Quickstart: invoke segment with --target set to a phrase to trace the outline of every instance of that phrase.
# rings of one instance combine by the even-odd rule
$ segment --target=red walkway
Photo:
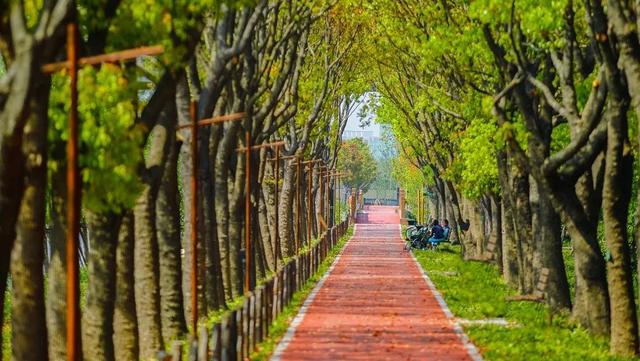
[[[368,211],[366,218],[358,218],[377,224],[357,224],[356,232],[328,277],[321,281],[317,293],[313,292],[280,344],[272,359],[277,360],[472,360],[453,324],[447,317],[410,254],[404,251],[398,225],[398,217],[394,207],[371,207]]]

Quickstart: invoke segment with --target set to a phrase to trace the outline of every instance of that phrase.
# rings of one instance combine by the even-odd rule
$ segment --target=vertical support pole
[[[192,172],[190,181],[191,193],[191,215],[190,219],[191,235],[191,278],[190,282],[191,300],[190,299],[192,313],[191,326],[192,338],[197,338],[198,326],[198,257],[198,175],[199,170],[198,155],[198,131],[197,108],[197,102],[191,100],[189,109],[191,120],[191,138]]]
[[[329,173],[327,176],[327,231],[331,227],[333,223],[332,214],[332,207],[333,203],[331,197],[332,193],[331,191],[332,187],[331,187],[333,179],[333,178]]]
[[[275,202],[276,205],[275,210],[275,235],[274,246],[275,250],[274,253],[276,265],[276,270],[278,269],[280,248],[279,225],[279,178],[280,172],[279,168],[280,162],[280,146],[276,144],[275,150],[276,154],[275,159],[275,186],[274,184]]]
[[[250,282],[251,278],[250,276],[252,256],[251,251],[251,217],[250,208],[251,186],[250,182],[251,170],[251,136],[250,131],[248,128],[245,132],[245,161],[246,165],[245,176],[245,263],[244,286],[244,293],[246,294],[250,292]]]
[[[417,197],[417,213],[418,223],[423,223],[422,220],[421,209],[420,202],[421,204],[420,197],[420,193],[418,188]]]
[[[70,107],[68,123],[69,135],[67,142],[67,224],[66,245],[67,287],[67,361],[78,361],[82,359],[81,350],[80,325],[79,292],[78,240],[80,228],[81,187],[78,157],[78,140],[79,136],[78,115],[78,91],[77,87],[78,71],[77,63],[78,59],[77,48],[77,26],[74,22],[67,25],[67,56],[69,64],[70,84]]]
[[[297,175],[296,200],[296,235],[295,239],[296,243],[295,246],[296,250],[300,248],[301,230],[301,217],[300,213],[301,209],[301,161],[299,155],[296,158],[296,171]]]
[[[340,187],[341,189],[340,182],[340,177],[338,176],[336,180],[337,186],[337,214],[338,224],[340,224],[342,220],[341,219],[340,206],[341,208],[341,196]]]
[[[325,187],[324,180],[324,176],[322,171],[322,167],[320,167],[320,170],[318,174],[318,182],[320,194],[319,199],[320,203],[319,208],[319,212],[318,212],[322,220],[324,220],[325,214],[324,215],[325,206],[324,202],[325,198],[324,193]],[[319,227],[318,229],[320,235],[323,231],[322,222],[318,222],[319,223]]]
[[[424,194],[423,190],[424,190],[423,184],[421,184],[420,191],[420,196],[421,202],[420,207],[423,220],[423,224],[427,222],[427,219],[425,209],[425,203]]]
[[[326,171],[327,173],[323,175],[321,179],[323,188],[324,188],[323,195],[323,218],[325,221],[325,225],[324,230],[326,231],[328,228],[329,220],[327,215],[329,206],[328,201],[328,194],[329,190],[328,185],[328,168]]]
[[[312,235],[311,225],[312,221],[312,185],[313,167],[313,163],[309,163],[308,167],[307,188],[307,197],[308,201],[307,208],[307,241],[309,245],[311,243]]]
[[[327,201],[327,192],[328,194],[327,179],[328,175],[326,172],[329,170],[325,167],[325,174],[321,174],[320,177],[320,183],[323,190],[322,193],[322,217],[324,222],[323,231],[326,231],[327,229],[328,222],[327,213],[328,206]]]
[[[331,223],[333,225],[337,224],[336,223],[335,219],[336,217],[336,200],[337,180],[338,175],[334,175],[332,179],[333,190],[332,195],[332,200],[331,204],[332,204],[333,211],[332,213],[330,209]]]

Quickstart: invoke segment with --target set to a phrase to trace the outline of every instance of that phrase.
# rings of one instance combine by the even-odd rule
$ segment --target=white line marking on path
[[[452,323],[454,331],[458,336],[467,350],[473,361],[484,361],[478,350],[465,333],[460,325],[456,320],[453,314],[448,307],[444,299],[435,286],[424,269],[422,267],[415,256],[412,251],[408,251],[421,273],[423,278],[434,295],[440,306],[451,323]],[[400,233],[402,238],[402,229],[400,224],[399,227]]]
[[[304,302],[298,313],[289,326],[285,334],[278,344],[276,349],[270,359],[272,361],[280,361],[285,350],[293,339],[297,328],[302,322],[309,308],[316,296],[335,267],[340,259],[344,251],[356,234],[357,224],[354,224],[354,227],[352,237],[348,240],[327,271],[310,293]]]

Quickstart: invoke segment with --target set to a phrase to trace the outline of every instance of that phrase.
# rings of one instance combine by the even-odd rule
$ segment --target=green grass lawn
[[[10,320],[11,312],[11,300],[10,293],[7,291],[5,294],[5,298],[3,312],[4,314],[2,330],[2,349],[1,360],[9,360],[11,355],[11,318]]]
[[[472,326],[464,326],[465,331],[483,355],[486,360],[542,360],[546,361],[559,360],[631,360],[608,356],[608,340],[590,336],[584,329],[571,325],[567,315],[555,315],[551,318],[547,307],[541,304],[523,301],[518,302],[506,301],[507,296],[515,294],[503,281],[496,267],[492,265],[461,260],[459,246],[444,245],[436,251],[416,251],[416,257],[445,299],[450,309],[458,319],[479,320],[491,318],[504,318],[514,324],[508,327],[494,325]]]

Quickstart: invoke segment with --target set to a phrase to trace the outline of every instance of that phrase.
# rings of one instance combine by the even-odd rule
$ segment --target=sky
[[[348,120],[346,126],[345,131],[374,131],[373,137],[380,137],[380,125],[375,122],[375,114],[371,113],[367,114],[367,119],[371,120],[369,125],[364,128],[361,127],[360,109],[362,108],[362,104],[366,102],[369,97],[369,92],[361,97],[358,101],[359,103],[356,109]]]

